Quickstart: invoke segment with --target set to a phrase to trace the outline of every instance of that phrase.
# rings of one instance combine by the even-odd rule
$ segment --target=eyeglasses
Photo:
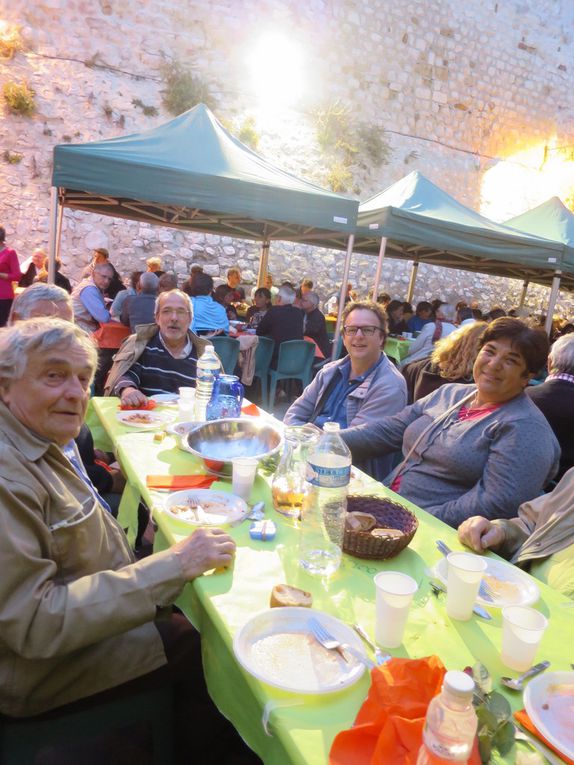
[[[189,316],[190,312],[184,309],[162,308],[159,312],[161,316],[170,316],[175,314],[177,318],[181,318]]]
[[[358,326],[350,325],[342,328],[342,331],[345,336],[353,336],[357,335],[359,331],[366,337],[373,336],[377,331],[381,332],[382,331],[381,327],[375,326]]]

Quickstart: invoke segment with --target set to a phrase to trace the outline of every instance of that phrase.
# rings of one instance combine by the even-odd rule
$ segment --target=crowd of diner
[[[361,296],[348,284],[342,316],[340,353],[334,353],[327,319],[337,313],[339,295],[320,295],[308,277],[296,284],[266,275],[263,287],[243,284],[239,267],[230,268],[221,284],[197,265],[184,275],[163,270],[160,258],[149,258],[141,271],[119,274],[105,248],[95,250],[78,283],[72,286],[57,263],[56,284],[49,284],[45,251],[38,249],[22,264],[0,226],[0,482],[2,579],[0,605],[0,713],[12,717],[27,717],[80,706],[163,683],[175,685],[180,719],[201,719],[223,743],[227,738],[203,684],[198,635],[182,616],[169,609],[185,584],[209,569],[231,565],[236,547],[232,537],[220,529],[201,529],[163,552],[145,555],[131,548],[115,518],[125,479],[114,455],[95,448],[85,417],[90,395],[117,396],[123,406],[146,407],[150,396],[194,384],[197,362],[210,337],[230,334],[238,323],[275,342],[271,366],[276,365],[282,342],[308,339],[316,345],[312,382],[292,395],[289,386],[283,392],[285,425],[338,423],[355,465],[409,501],[457,529],[461,541],[476,552],[492,549],[574,598],[574,323],[556,320],[549,338],[543,328],[544,317],[523,315],[521,309],[424,299],[414,305],[385,293]],[[399,363],[384,352],[390,337],[407,338],[408,352]],[[141,533],[148,519],[143,507]]]

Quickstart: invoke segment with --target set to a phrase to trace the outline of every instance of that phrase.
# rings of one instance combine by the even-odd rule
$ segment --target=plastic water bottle
[[[221,370],[221,364],[219,359],[212,344],[207,344],[197,363],[195,406],[195,420],[202,422],[206,420],[206,410],[211,397],[215,379]]]
[[[352,460],[350,451],[339,435],[339,423],[325,422],[324,433],[310,452],[307,460],[306,473],[307,486],[302,508],[299,549],[299,564],[310,573],[323,576],[329,576],[337,570],[341,561],[343,536],[347,503],[347,495]]]
[[[445,763],[466,763],[470,757],[477,728],[477,717],[472,702],[474,682],[470,676],[460,671],[450,671],[445,674],[441,693],[430,702],[427,712],[423,734],[423,744],[418,754],[417,765],[441,765]]]

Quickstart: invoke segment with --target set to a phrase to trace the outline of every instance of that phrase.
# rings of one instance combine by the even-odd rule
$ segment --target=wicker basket
[[[397,529],[402,532],[401,536],[373,536],[370,531],[354,531],[345,526],[343,545],[344,552],[360,558],[375,559],[384,559],[394,557],[410,543],[418,527],[418,521],[415,515],[404,506],[380,496],[349,496],[347,502],[348,512],[362,512],[371,514],[376,520],[376,528],[390,528]]]

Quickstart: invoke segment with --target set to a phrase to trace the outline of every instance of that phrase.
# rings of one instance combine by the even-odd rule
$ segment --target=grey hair
[[[14,316],[17,315],[18,319],[28,319],[36,304],[41,301],[50,301],[54,303],[66,303],[72,312],[72,302],[71,297],[67,291],[57,285],[40,282],[35,282],[15,297],[11,309],[8,321],[9,325],[13,320]]]
[[[189,310],[191,319],[193,319],[193,307],[192,302],[189,297],[186,293],[179,289],[173,289],[168,291],[160,292],[157,297],[155,303],[154,311],[154,315],[157,316],[161,308],[161,303],[168,297],[172,295],[176,295],[182,298],[186,304]]]
[[[308,291],[304,296],[305,300],[313,304],[314,307],[317,308],[320,302],[320,300],[319,296],[316,292],[312,291]]]
[[[281,298],[281,304],[286,305],[290,305],[294,303],[296,296],[296,292],[290,287],[286,285],[282,285],[278,290],[277,296]]]
[[[98,273],[102,273],[104,270],[110,272],[113,276],[114,272],[114,266],[109,261],[101,263],[95,265],[93,270]]]
[[[157,294],[159,287],[159,279],[154,272],[145,272],[140,275],[139,282],[140,288],[142,293],[149,294]]]
[[[445,321],[453,323],[456,318],[456,307],[452,304],[447,303],[443,303],[437,310],[437,314],[440,313]]]
[[[552,346],[549,353],[550,365],[550,373],[561,373],[574,374],[574,334],[567,334],[557,340]]]
[[[0,387],[4,388],[13,382],[22,378],[25,373],[29,360],[33,353],[58,348],[68,349],[75,345],[86,351],[92,368],[92,377],[96,370],[98,359],[97,348],[93,340],[84,330],[70,322],[54,318],[34,318],[18,322],[11,326],[0,329]]]

